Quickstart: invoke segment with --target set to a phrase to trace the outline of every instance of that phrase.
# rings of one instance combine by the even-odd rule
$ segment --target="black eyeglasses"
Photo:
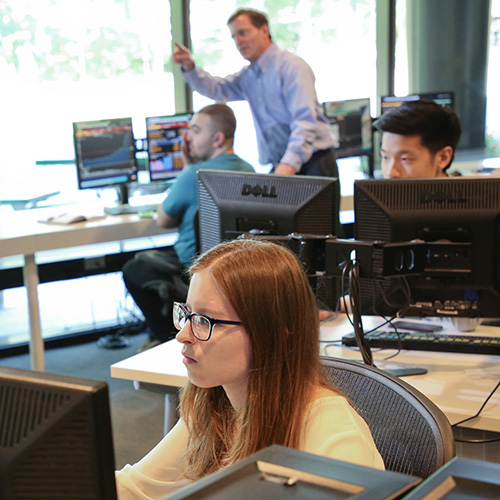
[[[241,325],[241,321],[231,321],[214,319],[204,314],[194,312],[190,313],[184,303],[174,302],[173,307],[173,322],[175,327],[180,330],[185,326],[187,321],[190,320],[191,331],[196,338],[201,341],[208,341],[212,335],[213,329],[216,324],[233,325]]]

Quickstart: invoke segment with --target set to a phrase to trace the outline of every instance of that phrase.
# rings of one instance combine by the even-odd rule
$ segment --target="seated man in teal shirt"
[[[172,318],[173,301],[185,301],[187,282],[183,272],[191,263],[196,251],[194,220],[194,216],[198,207],[197,184],[197,170],[202,169],[237,171],[254,171],[253,167],[234,153],[233,146],[236,121],[233,111],[226,104],[213,104],[205,107],[194,115],[189,129],[184,136],[181,148],[186,164],[157,212],[157,224],[167,228],[178,227],[179,238],[174,248],[163,251],[153,250],[139,253],[122,267],[123,277],[126,287],[143,313],[150,332],[145,347],[150,347],[174,337],[176,333]]]

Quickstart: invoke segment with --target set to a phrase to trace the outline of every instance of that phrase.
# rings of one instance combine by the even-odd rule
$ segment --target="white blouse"
[[[300,450],[311,453],[379,469],[384,469],[384,463],[376,447],[367,424],[356,412],[343,396],[329,396],[314,400],[307,409],[301,439]],[[184,457],[188,440],[188,430],[182,418],[151,452],[134,465],[127,465],[121,470],[116,472],[116,481],[118,493],[118,500],[157,500],[162,499],[190,482],[182,476],[186,466]]]

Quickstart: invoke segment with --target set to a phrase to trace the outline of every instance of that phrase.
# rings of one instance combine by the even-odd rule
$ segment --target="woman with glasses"
[[[319,355],[319,319],[314,295],[298,260],[292,252],[277,244],[260,240],[242,239],[220,244],[199,257],[190,269],[190,285],[186,303],[175,303],[174,308],[174,324],[180,330],[176,338],[183,346],[182,353],[189,380],[181,395],[180,420],[155,448],[135,465],[128,465],[116,474],[119,500],[163,498],[173,491],[273,444],[278,444],[329,457],[377,468],[384,468],[382,459],[376,448],[367,425],[348,403],[323,377]]]

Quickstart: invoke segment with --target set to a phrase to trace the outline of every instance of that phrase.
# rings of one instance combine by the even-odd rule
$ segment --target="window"
[[[484,156],[500,156],[500,117],[497,111],[500,106],[500,95],[498,88],[499,73],[500,69],[498,62],[500,55],[500,0],[491,0],[491,19],[489,39],[486,90],[486,136]],[[406,0],[397,0],[396,5],[396,27],[397,31],[396,50],[395,85],[395,94],[401,96],[410,94],[408,45],[407,14],[412,6],[416,6]],[[471,87],[478,84],[474,81],[469,81],[465,84]],[[457,13],[454,23],[458,23],[460,13]],[[432,90],[439,91],[446,91],[452,89],[446,88]],[[457,84],[460,91],[464,93],[464,87]],[[455,24],[451,24],[447,27],[448,31]],[[415,46],[411,50],[416,51]],[[450,23],[453,18],[450,16]],[[479,5],[483,6],[484,2]]]
[[[26,174],[38,160],[72,160],[74,156],[71,122],[106,118],[132,116],[138,136],[145,136],[144,116],[149,115],[166,114],[174,111],[173,80],[171,70],[170,3],[166,0],[77,0],[69,2],[65,0],[2,0],[0,4],[0,69],[3,93],[0,131],[3,145],[0,164],[0,184],[25,182],[31,176]]]
[[[500,93],[498,90],[498,82],[500,78],[500,67],[498,63],[500,59],[500,0],[492,0],[491,9],[491,21],[489,51],[487,91],[486,137],[486,149],[488,154],[496,157],[500,157],[500,116],[498,112],[500,108]]]
[[[72,165],[35,165],[40,160],[74,160],[72,122],[78,121],[131,116],[134,120],[134,129],[138,137],[145,137],[145,116],[173,113],[175,109],[171,57],[170,3],[166,0],[0,0],[0,66],[2,97],[2,111],[0,115],[0,194],[3,198],[57,191],[76,191],[76,168]],[[44,337],[116,324],[131,318],[130,307],[119,309],[119,305],[124,303],[124,292],[121,274],[112,274],[62,282],[41,284],[39,288]],[[0,323],[6,327],[2,333],[0,344],[14,344],[27,339],[26,292],[20,288],[0,291]],[[17,257],[0,259],[0,268],[20,265]],[[59,298],[69,297],[75,297],[74,308],[61,308]],[[1,207],[1,217],[8,217],[10,207]],[[46,260],[54,260],[58,256],[53,252]],[[37,254],[37,262],[45,257]]]

